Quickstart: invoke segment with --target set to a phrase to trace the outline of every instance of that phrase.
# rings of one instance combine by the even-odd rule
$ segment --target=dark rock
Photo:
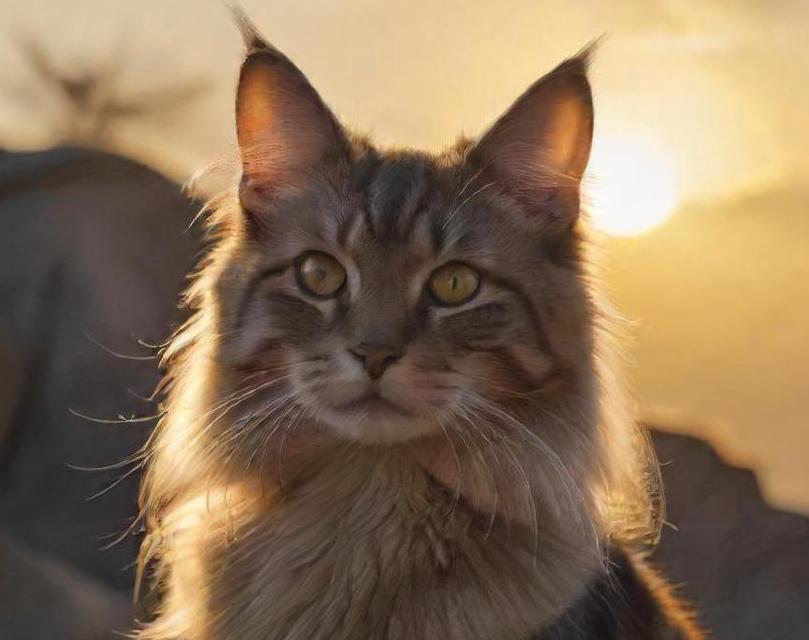
[[[48,640],[57,638],[61,640],[110,640],[113,631],[124,632],[131,629],[131,603],[125,596],[93,580],[54,558],[35,553],[0,535],[0,638],[7,640]]]
[[[806,640],[809,632],[809,518],[771,508],[763,498],[753,472],[728,465],[709,444],[696,438],[656,430],[653,436],[661,463],[667,498],[668,520],[676,529],[664,527],[662,539],[654,558],[673,582],[681,585],[681,592],[696,605],[700,619],[716,640]]]
[[[0,378],[3,382],[3,406],[0,413],[0,528],[38,553],[55,558],[123,591],[130,588],[137,541],[132,535],[102,553],[100,549],[131,524],[136,515],[137,474],[133,472],[118,485],[91,501],[130,469],[131,465],[99,472],[78,471],[69,466],[102,467],[122,461],[140,448],[153,423],[100,424],[76,414],[105,419],[152,414],[154,406],[138,397],[150,395],[159,378],[153,350],[137,343],[161,344],[179,319],[176,309],[179,292],[199,246],[197,237],[186,231],[196,209],[175,184],[143,166],[115,155],[79,149],[57,149],[40,153],[0,153],[0,331]],[[132,355],[137,359],[117,357],[111,352]]]

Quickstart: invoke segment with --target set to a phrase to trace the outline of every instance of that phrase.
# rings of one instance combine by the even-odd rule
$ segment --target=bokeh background
[[[560,2],[303,0],[296,2],[245,1],[243,5],[268,38],[295,60],[346,124],[372,134],[380,143],[439,149],[461,133],[473,135],[499,114],[529,83],[595,38],[604,36],[592,70],[597,116],[595,148],[587,182],[589,211],[597,231],[606,286],[613,303],[628,321],[625,365],[641,416],[663,430],[694,435],[716,447],[726,463],[754,469],[767,501],[782,509],[809,514],[809,93],[809,4],[804,0],[631,0]],[[8,151],[35,151],[67,144],[106,151],[135,160],[176,182],[188,182],[204,167],[200,190],[216,190],[234,175],[233,93],[243,46],[223,4],[217,1],[4,0],[0,9],[0,146]],[[144,335],[133,321],[124,336],[106,336],[124,349]]]

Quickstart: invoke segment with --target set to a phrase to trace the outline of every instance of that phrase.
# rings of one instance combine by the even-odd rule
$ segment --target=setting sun
[[[664,152],[651,141],[640,137],[619,135],[602,135],[596,137],[590,164],[587,193],[593,224],[607,234],[625,236],[638,235],[659,225],[671,215],[678,203],[678,196],[674,166]]]

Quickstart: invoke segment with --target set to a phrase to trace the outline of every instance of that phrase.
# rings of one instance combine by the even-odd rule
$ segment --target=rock
[[[0,638],[11,640],[44,640],[57,638],[61,640],[108,640],[113,637],[113,631],[124,632],[131,629],[131,602],[123,595],[87,577],[65,564],[27,549],[0,535]]]
[[[198,208],[182,194],[179,186],[144,166],[120,157],[95,151],[63,148],[39,153],[0,152],[0,352],[0,380],[4,380],[0,416],[0,528],[39,554],[54,558],[124,592],[131,588],[137,540],[131,536],[101,552],[137,516],[137,472],[132,472],[121,483],[102,494],[133,465],[98,472],[80,471],[70,467],[104,467],[124,460],[140,448],[154,423],[103,424],[79,415],[103,419],[154,414],[154,405],[138,396],[150,396],[159,378],[153,349],[138,345],[138,338],[150,344],[161,344],[180,320],[177,310],[178,296],[199,247],[199,239],[186,230]]]
[[[775,509],[763,499],[753,472],[726,464],[709,444],[697,438],[655,430],[654,441],[661,462],[667,498],[668,520],[677,528],[664,527],[662,539],[654,557],[675,584],[682,584],[681,592],[695,604],[700,619],[715,640],[806,640],[809,632],[809,518]]]

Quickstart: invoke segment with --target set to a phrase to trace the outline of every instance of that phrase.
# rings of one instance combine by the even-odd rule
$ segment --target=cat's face
[[[241,220],[228,262],[217,285],[222,364],[243,388],[259,388],[248,409],[272,430],[286,419],[311,421],[341,438],[367,443],[391,443],[499,422],[521,403],[540,401],[588,364],[590,320],[586,289],[581,277],[575,230],[579,183],[589,152],[592,116],[584,59],[570,61],[531,88],[476,145],[463,144],[440,157],[414,153],[381,153],[365,142],[350,141],[297,69],[278,52],[258,44],[243,66],[237,106],[239,138],[245,168],[241,188]]]
[[[401,155],[385,158],[367,149],[362,160],[326,179],[313,179],[299,191],[278,198],[272,213],[265,218],[251,248],[250,268],[241,308],[241,328],[229,342],[249,369],[278,368],[286,373],[296,398],[324,423],[348,438],[374,442],[403,440],[441,430],[459,414],[473,418],[484,406],[540,389],[558,373],[538,313],[551,304],[550,272],[559,269],[547,257],[542,232],[505,198],[469,181],[472,174],[464,165],[443,167],[423,156]]]

